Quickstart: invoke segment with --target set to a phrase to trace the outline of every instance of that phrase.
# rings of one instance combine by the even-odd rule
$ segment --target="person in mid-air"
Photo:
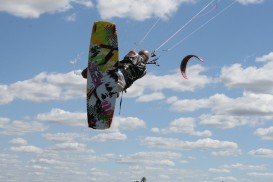
[[[117,72],[118,80],[118,92],[120,92],[124,91],[132,85],[136,80],[141,78],[145,75],[147,71],[146,69],[146,65],[148,62],[150,55],[148,51],[146,50],[142,50],[137,53],[136,51],[132,50],[127,53],[127,54],[122,61],[119,61],[117,66],[118,70]],[[87,68],[82,71],[82,74],[83,78],[87,78]]]

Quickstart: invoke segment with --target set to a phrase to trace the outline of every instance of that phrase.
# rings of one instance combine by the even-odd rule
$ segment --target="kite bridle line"
[[[177,43],[168,49],[162,51],[170,51],[175,48],[191,36],[195,33],[203,28],[209,23],[224,12],[229,8],[234,5],[237,1],[238,0],[235,0],[227,6],[218,13],[203,24],[189,34]]]
[[[174,37],[188,25],[189,25],[191,21],[192,21],[196,18],[214,2],[219,0],[213,0],[211,1],[205,6],[196,14],[187,22],[180,28],[174,33],[166,40],[157,48],[152,51],[151,56],[153,59],[146,64],[156,64],[154,65],[159,66],[158,62],[157,64],[157,60],[158,60],[160,56],[158,56],[157,57],[156,52],[168,42]],[[155,26],[158,23],[159,19],[158,19],[155,24],[151,27],[144,37],[140,42],[141,44],[147,36]]]
[[[135,49],[143,43],[143,42],[155,27],[158,23],[160,19],[159,17],[156,21],[150,28],[139,42],[135,42],[135,47],[136,45]]]
[[[228,9],[234,5],[237,1],[238,0],[235,0],[233,1],[218,13],[203,24],[189,34],[177,43],[169,48],[161,51],[163,51],[165,52],[161,54],[161,56],[174,49],[175,48],[191,36],[195,33],[203,28],[213,20],[216,18]],[[156,59],[155,61],[153,60],[150,61],[152,62],[151,64],[157,61],[158,60],[160,56],[159,57],[155,54],[157,50],[163,46],[163,44],[161,44],[161,46],[153,51],[152,50],[152,55],[154,55],[155,55]],[[185,25],[190,23],[188,22],[192,20],[195,18],[191,18]],[[208,5],[204,8],[201,10],[205,10]],[[197,18],[198,15],[193,16],[196,18]],[[167,42],[166,40],[164,43],[165,45]],[[197,13],[198,14],[202,13],[201,12]],[[168,41],[171,39],[169,37]],[[171,36],[172,38],[175,36]],[[176,34],[179,32],[177,31],[178,32],[174,34]],[[218,0],[219,3],[220,0]],[[158,65],[157,62],[156,65]],[[185,27],[184,25],[183,27]]]
[[[213,0],[211,1],[196,14],[180,28],[174,33],[166,40],[158,47],[154,50],[156,52],[157,51],[167,43],[181,31],[188,25],[197,17],[206,9],[208,8],[206,7],[208,7],[216,0]]]

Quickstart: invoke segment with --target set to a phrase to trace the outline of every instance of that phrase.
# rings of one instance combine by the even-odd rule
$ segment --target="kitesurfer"
[[[132,85],[136,80],[141,78],[145,75],[147,71],[146,69],[146,65],[148,62],[150,55],[148,51],[146,50],[142,50],[137,53],[136,51],[132,50],[126,54],[126,55],[123,60],[118,62],[116,66],[118,70],[117,72],[118,80],[118,92],[120,92],[124,91]],[[83,78],[87,78],[87,68],[82,71],[82,74]]]

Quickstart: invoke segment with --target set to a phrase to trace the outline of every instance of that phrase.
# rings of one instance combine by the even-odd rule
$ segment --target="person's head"
[[[138,54],[143,57],[145,63],[147,63],[149,59],[150,55],[150,53],[146,50],[141,50],[141,52],[140,50]]]
[[[138,54],[136,51],[132,50],[130,51],[129,51],[125,57],[126,58],[130,60],[133,60]]]

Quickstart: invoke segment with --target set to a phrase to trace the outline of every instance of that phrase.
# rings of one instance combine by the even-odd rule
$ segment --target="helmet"
[[[125,57],[129,58],[130,59],[134,59],[138,54],[136,51],[132,50],[130,51],[129,51]]]
[[[146,50],[141,50],[141,52],[140,50],[138,54],[143,57],[145,62],[147,62],[150,56],[150,53]]]

